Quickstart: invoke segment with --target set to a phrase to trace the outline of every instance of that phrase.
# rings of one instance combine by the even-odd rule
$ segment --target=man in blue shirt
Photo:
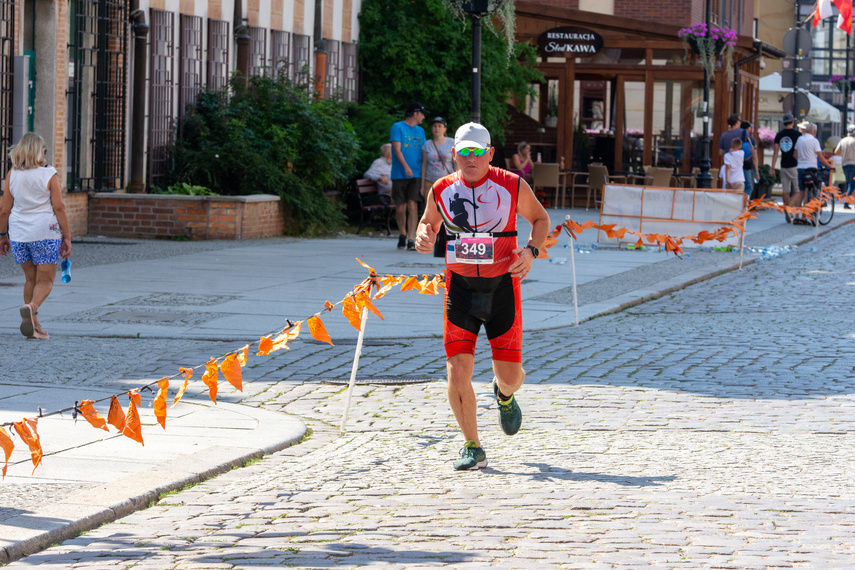
[[[392,183],[392,198],[396,208],[396,219],[400,234],[397,248],[415,251],[415,233],[418,220],[418,203],[421,197],[420,186],[420,178],[422,167],[422,148],[426,140],[425,130],[420,126],[428,112],[419,102],[412,102],[407,109],[404,121],[399,121],[392,126],[390,136],[393,151],[391,175]]]

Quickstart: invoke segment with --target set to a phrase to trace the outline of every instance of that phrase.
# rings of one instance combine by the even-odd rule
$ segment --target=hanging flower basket
[[[696,23],[690,27],[681,29],[678,33],[678,37],[682,39],[686,45],[696,55],[709,76],[713,75],[716,61],[720,59],[729,77],[732,73],[732,62],[734,49],[738,36],[734,30],[727,28],[712,28],[708,30],[705,23]]]
[[[831,83],[842,93],[852,93],[855,89],[855,78],[852,77],[848,78],[842,75],[834,75],[829,79],[829,83]]]

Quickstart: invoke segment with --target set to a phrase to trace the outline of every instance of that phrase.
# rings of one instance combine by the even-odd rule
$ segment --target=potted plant
[[[732,75],[732,62],[734,50],[738,36],[736,32],[728,27],[718,28],[712,27],[708,29],[705,23],[696,23],[689,27],[679,30],[678,36],[697,56],[709,76],[713,76],[715,60],[721,55],[728,76]]]

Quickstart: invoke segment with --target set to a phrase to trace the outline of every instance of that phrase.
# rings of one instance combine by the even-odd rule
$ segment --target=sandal
[[[20,313],[22,318],[22,322],[20,326],[20,332],[27,338],[34,338],[35,327],[34,324],[34,315],[37,313],[32,304],[25,304],[20,307]]]
[[[34,329],[33,336],[32,338],[38,339],[45,340],[50,338],[49,334],[42,329],[40,325],[36,325]]]

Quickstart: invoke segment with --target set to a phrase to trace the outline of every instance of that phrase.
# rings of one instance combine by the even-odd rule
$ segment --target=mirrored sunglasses
[[[488,150],[485,148],[483,149],[479,148],[465,148],[457,151],[457,154],[462,157],[467,157],[473,154],[477,157],[484,156]]]

